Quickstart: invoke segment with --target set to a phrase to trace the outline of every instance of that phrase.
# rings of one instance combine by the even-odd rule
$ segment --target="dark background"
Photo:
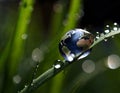
[[[115,22],[120,23],[120,15],[119,11],[120,7],[120,1],[118,0],[82,0],[83,2],[83,8],[82,12],[83,11],[82,15],[83,15],[79,22],[78,27],[87,27],[91,26],[97,28],[95,27],[100,27],[104,28],[105,25],[109,23]],[[52,5],[59,0],[50,0],[52,1],[46,0],[44,0],[40,1],[42,0],[36,2],[39,3],[41,6],[43,10],[43,15],[46,15],[47,13],[47,16],[43,16],[45,17],[43,18],[47,20],[44,22],[48,22],[48,24],[46,23],[48,26],[49,22],[49,21],[52,9]],[[65,0],[62,2],[68,3],[68,7],[69,5],[69,0]],[[45,10],[47,11],[44,11]]]

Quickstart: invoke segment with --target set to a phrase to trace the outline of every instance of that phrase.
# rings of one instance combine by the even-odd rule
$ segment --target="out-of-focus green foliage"
[[[52,6],[51,11],[51,15],[46,15],[51,20],[46,21],[42,12],[47,12],[50,10],[42,11],[45,9],[42,9],[45,5],[34,4],[34,0],[23,0],[18,2],[14,2],[14,0],[12,0],[9,2],[2,0],[5,2],[0,4],[0,93],[15,93],[25,87],[25,85],[29,84],[33,78],[35,78],[42,73],[51,67],[57,59],[64,59],[60,55],[58,49],[58,44],[60,39],[65,32],[76,27],[77,23],[79,20],[82,8],[81,0],[60,0],[51,5]],[[119,34],[113,38],[111,38],[106,42],[102,42],[95,47],[93,49],[90,55],[79,62],[74,63],[56,76],[51,79],[34,92],[35,93],[97,93],[119,93],[120,79],[120,74],[119,69],[120,63],[119,57],[120,53],[119,46],[120,46],[119,41]],[[108,59],[112,56],[117,60],[113,60],[116,64],[108,63]],[[92,65],[87,61],[89,64],[84,67],[83,63],[87,60],[92,60]],[[39,66],[37,69],[36,75],[33,76],[35,70],[34,69],[39,60]]]

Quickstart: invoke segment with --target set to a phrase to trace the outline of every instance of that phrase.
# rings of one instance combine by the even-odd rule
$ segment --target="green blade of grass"
[[[20,9],[18,21],[16,28],[15,33],[13,40],[12,47],[11,55],[10,60],[11,58],[11,63],[10,74],[15,71],[17,70],[15,69],[19,66],[16,66],[20,63],[18,63],[20,60],[23,54],[24,49],[24,45],[25,41],[26,40],[22,39],[22,35],[26,34],[27,32],[28,25],[30,21],[31,14],[33,9],[34,0],[22,0],[20,5]]]

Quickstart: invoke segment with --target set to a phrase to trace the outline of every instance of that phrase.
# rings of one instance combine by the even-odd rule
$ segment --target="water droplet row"
[[[102,37],[105,38],[104,41],[108,41],[107,40],[105,37],[106,34],[108,34],[113,31],[118,31],[119,27],[117,23],[116,22],[112,24],[114,25],[111,27],[110,25],[106,25],[105,28],[104,32],[102,33],[96,32],[96,35],[95,40],[97,40]],[[114,38],[114,36],[111,37]]]

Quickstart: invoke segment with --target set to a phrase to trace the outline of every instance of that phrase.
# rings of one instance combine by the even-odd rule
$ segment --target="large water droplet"
[[[78,59],[84,58],[85,57],[90,54],[90,50],[92,50],[88,48],[93,44],[94,40],[94,36],[89,32],[85,30],[81,29],[74,29],[76,30],[71,30],[64,35],[59,44],[59,50],[61,54],[65,59],[66,60],[70,62],[74,60],[75,57],[79,55],[84,51],[86,51],[86,52],[83,53]],[[89,50],[87,51],[85,50]]]

